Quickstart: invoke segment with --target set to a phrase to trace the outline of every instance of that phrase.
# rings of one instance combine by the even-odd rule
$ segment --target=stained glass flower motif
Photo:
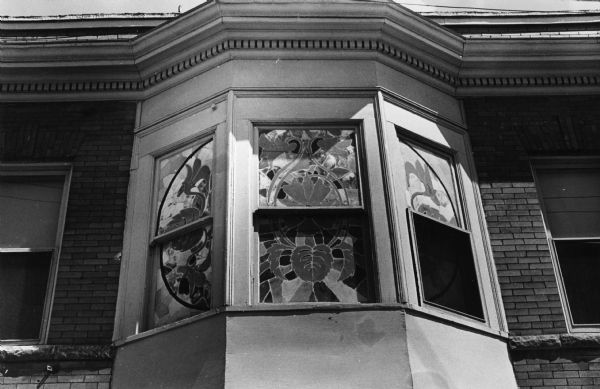
[[[457,202],[457,195],[454,180],[454,171],[450,157],[445,158],[417,145],[400,141],[401,154],[405,162],[404,166],[406,182],[406,200],[409,207],[415,211],[429,216],[441,221],[455,226],[459,225]]]
[[[311,130],[284,130],[261,131],[259,142],[259,199],[261,206],[276,207],[341,206],[352,207],[361,205],[356,155],[355,130],[337,129]]]
[[[162,179],[163,185],[165,181],[170,180],[159,211],[158,234],[162,234],[207,216],[211,214],[210,207],[212,187],[211,182],[211,170],[213,159],[213,142],[211,141],[204,145],[186,159],[184,164],[180,166],[176,173],[167,175]],[[180,154],[173,156],[177,160],[181,160]],[[165,166],[171,162],[167,159]]]
[[[339,302],[348,303],[369,302],[370,297],[364,249],[364,231],[359,220],[354,218],[288,217],[262,222],[259,226],[260,260],[260,301],[268,303],[319,302]]]
[[[163,279],[169,290],[178,300],[186,305],[197,309],[206,310],[210,308],[211,286],[211,254],[212,230],[210,225],[190,233],[183,235],[164,245],[161,250],[162,274]]]
[[[160,236],[184,226],[191,226],[186,232],[175,232],[173,236],[160,245],[160,275],[163,282],[158,282],[155,294],[155,324],[161,324],[194,314],[188,308],[199,310],[206,310],[210,308],[211,300],[211,275],[212,271],[211,260],[212,234],[211,205],[212,183],[213,149],[214,142],[211,140],[200,147],[188,148],[159,162],[159,193],[163,196],[159,210],[156,237]]]

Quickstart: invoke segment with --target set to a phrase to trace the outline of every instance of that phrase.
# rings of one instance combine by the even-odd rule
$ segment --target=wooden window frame
[[[468,327],[505,334],[507,330],[501,296],[494,263],[478,185],[478,181],[467,132],[461,125],[439,117],[434,113],[412,105],[394,96],[382,93],[380,97],[382,132],[380,141],[386,145],[383,153],[387,156],[388,192],[391,199],[392,216],[395,233],[394,239],[397,244],[396,252],[400,301],[408,307],[427,315]],[[405,179],[394,166],[404,162],[400,155],[399,142],[405,139],[439,155],[451,156],[455,172],[456,188],[462,222],[459,229],[469,232],[482,310],[481,318],[424,302],[422,284],[416,261],[414,230],[410,218],[410,212],[404,193],[406,186]]]
[[[257,190],[260,177],[257,159],[255,166],[256,172],[253,198],[252,223],[256,232],[260,219],[275,218],[284,218],[289,216],[308,215],[352,217],[369,221],[364,236],[368,237],[364,248],[364,254],[368,262],[367,279],[371,301],[357,304],[363,305],[379,301],[376,257],[373,248],[372,240],[374,239],[369,209],[369,189],[364,164],[365,159],[364,152],[364,131],[361,121],[335,120],[323,122],[308,120],[304,121],[300,120],[293,121],[257,122],[253,124],[253,148],[258,156],[259,139],[262,131],[281,129],[307,130],[328,129],[353,129],[356,143],[357,175],[359,182],[359,188],[360,206],[339,206],[289,207],[261,206]],[[258,261],[259,256],[258,252],[259,240],[257,231],[253,238],[254,245],[253,256],[253,272],[256,276],[252,277],[253,303],[259,306],[273,307],[275,309],[282,306],[323,305],[332,304],[336,305],[353,303],[335,302],[304,302],[270,303],[260,301]]]
[[[461,185],[456,162],[456,151],[450,148],[435,144],[428,139],[410,132],[406,129],[396,125],[395,127],[398,142],[403,142],[421,147],[441,158],[448,159],[452,174],[452,181],[456,197],[456,204],[457,226],[441,221],[424,214],[422,214],[410,208],[406,209],[412,248],[412,256],[415,269],[415,276],[417,280],[419,300],[419,305],[425,305],[437,310],[441,310],[470,319],[481,322],[486,322],[485,314],[483,305],[481,307],[483,316],[482,318],[435,303],[426,300],[422,277],[420,260],[418,252],[418,247],[413,215],[417,213],[443,225],[465,233],[469,235],[470,248],[474,259],[476,258],[474,253],[473,238],[467,218],[465,216],[465,210],[466,206],[464,200],[463,190]],[[482,290],[481,281],[476,268],[475,269],[477,276],[477,290],[480,303],[483,304],[482,297],[483,297]]]
[[[25,247],[13,248],[0,248],[0,252],[52,252],[48,275],[42,315],[41,319],[39,337],[31,339],[0,339],[0,344],[10,344],[14,345],[27,344],[46,344],[49,334],[51,314],[54,300],[58,271],[58,264],[60,256],[69,195],[69,191],[72,174],[72,165],[67,163],[33,163],[29,164],[7,163],[0,163],[0,176],[12,176],[16,177],[37,176],[59,176],[63,177],[63,183],[61,201],[57,222],[54,246],[45,248],[29,248]]]
[[[210,203],[211,216],[196,220],[190,223],[161,234],[157,230],[160,213],[167,191],[163,194],[163,198],[159,198],[159,165],[161,161],[187,148],[191,149],[190,156],[209,143],[213,141],[213,151],[214,155],[211,168],[214,173],[217,155],[216,142],[216,128],[200,131],[190,139],[177,142],[159,150],[152,155],[154,162],[153,173],[152,208],[150,222],[148,251],[149,255],[149,270],[147,275],[149,288],[149,293],[147,300],[146,325],[147,329],[158,328],[170,325],[175,322],[188,319],[208,311],[214,308],[214,288],[221,287],[221,283],[216,282],[214,274],[210,281],[211,285],[211,302],[208,310],[201,310],[188,305],[171,296],[183,307],[192,314],[161,324],[156,324],[154,320],[155,300],[155,293],[157,289],[157,284],[164,281],[160,267],[162,245],[190,232],[195,231],[208,223],[213,224],[216,205],[214,200]],[[217,185],[214,181],[210,196],[214,197]],[[214,239],[210,250],[213,254]],[[174,174],[179,172],[182,167],[181,165]]]
[[[550,255],[556,279],[563,312],[567,326],[568,332],[579,333],[589,332],[596,333],[600,333],[600,323],[586,323],[576,324],[573,319],[563,276],[556,248],[555,241],[596,241],[600,242],[600,236],[590,237],[555,238],[552,234],[548,220],[548,213],[546,205],[542,198],[539,184],[538,173],[542,170],[600,169],[600,157],[592,156],[572,157],[574,156],[555,156],[553,157],[535,157],[531,159],[530,164],[537,190],[546,236],[550,250]]]

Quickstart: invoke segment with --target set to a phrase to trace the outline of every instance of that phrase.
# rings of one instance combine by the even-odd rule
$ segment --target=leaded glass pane
[[[268,303],[318,302],[333,302],[352,303],[373,301],[370,289],[366,253],[366,232],[359,218],[295,217],[288,217],[272,220],[264,220],[259,223],[260,276],[259,285],[261,302]]]
[[[160,162],[159,169],[159,194],[164,193],[159,211],[158,228],[157,234],[160,235],[204,217],[211,216],[212,173],[214,144],[212,139],[186,158],[189,149],[177,154]],[[181,163],[176,171],[176,163]],[[169,182],[166,187],[165,182]]]
[[[158,193],[160,201],[160,207],[158,212],[157,235],[161,235],[194,222],[193,230],[179,233],[160,245],[160,267],[158,271],[158,278],[163,278],[156,283],[154,303],[154,325],[161,325],[190,316],[201,310],[209,310],[211,303],[211,257],[212,231],[211,208],[213,152],[214,140],[200,145],[193,145],[161,160],[158,164]]]
[[[155,314],[159,319],[165,316],[171,317],[179,312],[179,303],[194,309],[206,310],[210,308],[211,298],[211,275],[212,271],[211,258],[212,228],[209,223],[208,225],[186,234],[180,236],[168,242],[161,247],[161,273],[164,283],[158,285],[155,297]],[[169,294],[177,300],[178,304],[173,304]]]
[[[159,208],[166,192],[179,169],[184,165],[186,161],[197,147],[197,145],[193,145],[161,159],[158,164],[158,194],[157,198],[158,200],[157,209]]]
[[[285,129],[261,131],[259,141],[259,205],[273,207],[342,206],[361,206],[361,201],[356,157],[356,135],[354,129],[323,129],[319,130]]]
[[[454,181],[454,171],[450,157],[439,155],[417,145],[400,140],[400,146],[401,154],[405,162],[404,167],[406,183],[406,200],[409,207],[415,211],[429,216],[441,221],[457,226],[459,225],[459,216],[457,196]]]

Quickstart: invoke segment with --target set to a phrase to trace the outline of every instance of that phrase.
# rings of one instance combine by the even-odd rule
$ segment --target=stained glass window
[[[363,224],[356,218],[298,217],[289,217],[265,221],[259,225],[260,259],[260,290],[261,302],[278,303],[301,302],[343,302],[350,303],[365,302],[369,300],[369,287],[367,277],[364,241],[366,232]]]
[[[373,301],[370,261],[368,253],[369,229],[364,213],[361,192],[356,130],[352,128],[292,128],[263,129],[259,131],[259,216],[257,223],[259,246],[259,300],[263,303],[333,302],[356,303]],[[329,211],[326,215],[319,211]],[[347,211],[355,212],[350,216]],[[269,209],[269,213],[260,212]]]
[[[451,156],[435,153],[414,143],[400,140],[400,148],[403,159],[406,183],[406,189],[405,193],[408,206],[415,211],[455,226],[459,226],[459,216],[457,196],[454,179],[454,171]]]
[[[199,310],[208,310],[211,304],[211,278],[212,218],[211,207],[214,142],[210,140],[199,145],[195,145],[159,160],[157,169],[159,206],[156,231],[156,236],[153,241],[159,249],[159,278],[156,284],[154,318],[156,326],[192,315]]]
[[[158,234],[162,234],[204,217],[210,216],[211,187],[210,183],[213,157],[213,146],[211,141],[198,149],[180,165],[175,173],[167,174],[161,180],[159,192],[164,193],[159,213]],[[161,176],[176,167],[175,163],[179,163],[187,151],[177,154],[161,162]],[[166,181],[169,181],[168,187],[164,186]]]
[[[350,129],[289,130],[278,129],[261,132],[259,140],[259,191],[260,205],[274,207],[343,206],[361,206],[357,166],[355,130]]]

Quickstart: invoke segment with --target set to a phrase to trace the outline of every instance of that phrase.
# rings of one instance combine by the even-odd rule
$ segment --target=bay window
[[[248,93],[210,107],[204,105],[174,121],[156,124],[138,133],[136,166],[132,174],[134,207],[127,217],[148,229],[128,227],[125,252],[133,261],[126,270],[129,291],[146,304],[132,307],[136,312],[124,313],[120,329],[131,334],[188,319],[209,316],[221,311],[296,309],[345,305],[350,309],[375,309],[367,304],[388,304],[446,318],[471,326],[502,328],[502,311],[477,188],[475,173],[464,130],[450,123],[439,124],[434,117],[405,108],[381,94],[349,97],[263,97]],[[231,117],[226,116],[225,105],[230,103]],[[154,192],[148,194],[148,182],[153,183]],[[136,318],[144,316],[144,325]]]

